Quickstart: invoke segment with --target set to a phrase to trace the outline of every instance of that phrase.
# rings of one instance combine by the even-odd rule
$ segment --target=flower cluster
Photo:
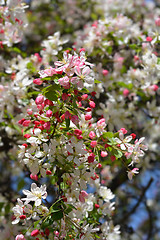
[[[41,1],[31,0],[28,7],[20,0],[13,1],[7,0],[2,0],[0,10],[0,42],[2,54],[0,58],[0,76],[1,80],[0,89],[0,147],[3,182],[11,185],[10,192],[2,183],[4,190],[0,191],[0,207],[5,216],[0,217],[1,230],[3,239],[27,240],[32,238],[37,240],[54,239],[75,239],[89,240],[98,239],[121,240],[119,222],[115,220],[118,214],[115,205],[132,202],[124,197],[121,190],[115,192],[121,183],[128,178],[131,186],[135,175],[142,174],[147,167],[152,165],[159,155],[158,141],[159,137],[160,110],[159,103],[159,56],[160,12],[154,3],[147,3],[142,0],[128,0],[83,1],[83,5],[77,0],[68,0],[54,3],[50,0]],[[14,190],[14,179],[16,179],[17,190],[16,195],[21,189],[24,196],[18,197],[17,204],[13,206],[15,201]],[[8,208],[12,209],[12,227],[5,224],[8,219]],[[32,181],[30,191],[23,188],[26,181]],[[27,16],[30,27],[25,29]],[[122,237],[125,230],[122,226]],[[136,239],[133,233],[132,240]],[[68,11],[63,11],[69,6]],[[129,235],[124,235],[126,240]]]

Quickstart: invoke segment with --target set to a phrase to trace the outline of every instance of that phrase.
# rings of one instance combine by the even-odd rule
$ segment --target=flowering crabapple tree
[[[156,4],[143,1],[123,0],[88,1],[55,1],[51,0],[39,1],[33,0],[26,3],[20,0],[0,0],[0,42],[1,60],[0,75],[1,79],[0,90],[0,148],[2,173],[0,177],[2,188],[0,192],[0,207],[1,239],[29,240],[58,239],[90,240],[99,239],[115,240],[126,239],[136,240],[140,239],[159,240],[159,230],[157,222],[156,206],[151,212],[151,208],[159,197],[157,192],[152,200],[146,197],[146,193],[150,188],[154,178],[149,177],[149,181],[142,182],[148,169],[152,170],[158,167],[159,148],[157,140],[159,136],[159,82],[160,70],[159,49],[160,11]],[[141,204],[148,215],[145,223],[146,229],[142,226],[135,231],[126,222],[132,223],[132,217]],[[66,11],[68,4],[70,9]]]

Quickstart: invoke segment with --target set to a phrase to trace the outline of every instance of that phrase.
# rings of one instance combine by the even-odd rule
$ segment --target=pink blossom
[[[106,127],[105,119],[103,118],[101,119],[97,122],[97,127],[98,129],[102,129]]]
[[[27,109],[27,111],[28,115],[32,115],[33,114],[33,110],[31,109]]]
[[[68,95],[67,93],[63,93],[62,95],[62,99],[63,101],[67,100],[69,96]]]
[[[39,176],[35,175],[30,174],[30,178],[33,180],[38,181],[38,177]]]
[[[26,127],[30,125],[31,121],[32,120],[24,120],[22,124],[22,125]]]
[[[85,202],[85,198],[88,198],[88,193],[86,191],[82,190],[79,195],[79,199],[83,204]]]
[[[130,92],[129,91],[128,89],[124,89],[123,92],[123,96],[126,97],[128,96]]]
[[[101,156],[103,157],[105,157],[109,154],[105,151],[101,151]]]
[[[58,231],[54,231],[54,234],[57,236],[59,236],[59,232]]]
[[[79,123],[79,119],[78,116],[74,115],[71,117],[71,121],[76,125]]]
[[[154,84],[155,85],[149,86],[154,90],[152,91],[157,91],[159,87],[158,86]]]
[[[129,180],[133,180],[132,179],[134,175],[139,173],[139,169],[137,168],[136,168],[132,169],[132,170],[128,172],[128,176]]]
[[[95,108],[95,102],[94,101],[90,101],[89,104],[91,108]]]
[[[128,131],[124,128],[122,128],[117,132],[123,132],[121,133],[126,134],[127,132]]]
[[[39,95],[36,99],[35,102],[37,105],[41,105],[44,101],[44,96],[43,95]]]
[[[96,135],[92,130],[89,134],[90,139],[96,138],[95,137]]]
[[[46,113],[46,117],[52,117],[52,111],[51,110],[47,110]]]
[[[16,236],[15,240],[27,240],[25,239],[23,234],[20,234]]]
[[[97,146],[97,141],[91,141],[90,146],[93,148]]]
[[[75,129],[74,132],[74,134],[79,136],[80,134],[81,136],[82,132],[80,129]]]
[[[95,156],[94,152],[93,154],[92,152],[88,157],[88,163],[90,163],[94,162]]]
[[[47,76],[53,76],[54,74],[58,74],[57,73],[56,69],[55,69],[51,67],[49,68],[44,70],[44,74],[45,72]]]
[[[44,129],[49,130],[51,125],[50,122],[47,122],[43,124]]]
[[[38,229],[36,229],[31,232],[31,236],[36,236],[40,233]]]
[[[109,70],[103,69],[102,72],[103,75],[106,76],[107,76],[109,72],[107,71]]]
[[[81,96],[82,100],[86,100],[88,98],[88,94],[84,94]]]
[[[87,121],[91,119],[92,117],[92,115],[88,114],[85,115],[85,120]]]
[[[35,79],[33,81],[34,84],[40,85],[44,82],[39,78]]]
[[[147,38],[146,36],[146,41],[149,42],[151,42],[153,40],[152,37],[148,36]]]
[[[65,77],[58,79],[58,80],[61,86],[62,85],[65,89],[69,89],[70,87],[69,79],[68,76],[65,76]]]
[[[71,117],[71,115],[69,111],[66,111],[64,114],[64,115],[66,119],[70,119]]]

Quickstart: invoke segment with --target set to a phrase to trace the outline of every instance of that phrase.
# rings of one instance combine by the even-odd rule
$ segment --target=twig
[[[118,221],[119,224],[122,224],[123,222],[127,222],[126,221],[136,210],[139,206],[143,199],[147,190],[148,190],[150,186],[153,181],[153,178],[151,178],[146,186],[147,187],[144,187],[141,195],[138,201],[135,205],[131,210],[131,211],[126,213],[123,217],[123,218]],[[117,222],[116,223],[117,225]]]

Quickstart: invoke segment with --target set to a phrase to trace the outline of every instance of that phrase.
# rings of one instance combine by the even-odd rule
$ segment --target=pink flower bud
[[[102,164],[98,163],[98,167],[97,165],[98,168],[102,168]]]
[[[87,121],[91,119],[92,117],[92,115],[88,114],[85,115],[85,120]]]
[[[151,36],[150,38],[149,35],[146,39],[147,42],[151,42],[153,40]]]
[[[39,176],[35,175],[30,174],[30,178],[33,180],[38,181],[38,177]]]
[[[95,108],[95,102],[94,101],[90,101],[89,104],[91,108]]]
[[[105,76],[107,76],[109,72],[107,71],[109,70],[103,69],[102,74]]]
[[[92,111],[92,109],[88,107],[85,109],[85,111],[90,112]]]
[[[44,129],[49,130],[51,125],[50,122],[47,122],[43,124]]]
[[[33,114],[33,110],[31,109],[27,109],[27,113],[28,115],[32,115]]]
[[[126,97],[128,96],[130,92],[129,91],[128,89],[124,89],[123,92],[123,96]]]
[[[52,172],[50,170],[46,170],[46,175],[52,175]]]
[[[123,132],[121,133],[126,134],[127,132],[128,131],[124,128],[122,128],[117,132]]]
[[[90,163],[94,162],[95,156],[94,152],[93,154],[92,152],[88,157],[88,163]]]
[[[54,231],[54,234],[57,236],[59,236],[59,232],[58,231]]]
[[[79,199],[83,204],[85,202],[85,198],[88,198],[88,193],[85,191],[83,189],[79,195]]]
[[[155,85],[150,86],[152,87],[153,91],[157,91],[159,87],[158,86],[154,84]]]
[[[24,137],[28,139],[29,138],[32,136],[29,134],[25,134]]]
[[[16,236],[15,240],[27,240],[25,239],[23,234],[20,234]]]
[[[94,139],[96,135],[92,130],[89,134],[90,139]]]
[[[91,141],[90,146],[93,148],[97,146],[97,141]]]
[[[40,233],[38,229],[36,229],[31,232],[31,236],[36,236]]]
[[[85,53],[86,49],[84,48],[82,48],[78,51],[80,52],[84,51]]]
[[[76,125],[79,123],[79,119],[78,116],[75,115],[71,117],[71,121]]]
[[[69,89],[70,87],[69,79],[66,75],[65,77],[58,79],[60,85],[64,87],[65,89]]]
[[[81,194],[84,198],[88,198],[88,193],[86,191],[82,190],[81,193]]]
[[[45,229],[45,233],[48,237],[50,233],[50,230],[47,228]]]
[[[40,85],[44,82],[39,78],[36,79],[35,80],[34,78],[33,83],[37,85]]]
[[[22,220],[24,220],[26,217],[26,215],[21,215],[18,217]]]
[[[36,99],[35,102],[37,105],[41,105],[44,101],[44,96],[43,95],[39,95]]]
[[[67,93],[63,93],[62,96],[62,100],[65,101],[67,100],[69,96],[68,95]]]
[[[51,110],[47,110],[46,113],[46,117],[52,117],[52,111]]]
[[[52,101],[48,99],[45,99],[44,103],[45,107],[47,105],[53,106],[54,105]]]
[[[88,94],[84,94],[81,96],[82,100],[86,100],[88,98]]]
[[[133,133],[129,135],[133,136],[132,137],[132,139],[135,139],[136,138],[136,134]]]
[[[66,119],[70,119],[71,117],[71,115],[69,111],[66,111],[64,114]]]
[[[25,120],[23,117],[22,119],[17,122],[22,125]]]
[[[106,151],[101,151],[101,157],[106,157],[108,154]]]
[[[100,128],[105,128],[106,124],[105,122],[105,118],[100,119],[97,123],[97,127]]]
[[[98,209],[100,207],[99,204],[95,204],[95,208]]]
[[[22,125],[26,127],[30,125],[31,121],[30,120],[26,120],[24,121],[23,121]]]
[[[75,129],[74,132],[74,134],[79,136],[80,134],[81,136],[82,132],[80,129]]]

